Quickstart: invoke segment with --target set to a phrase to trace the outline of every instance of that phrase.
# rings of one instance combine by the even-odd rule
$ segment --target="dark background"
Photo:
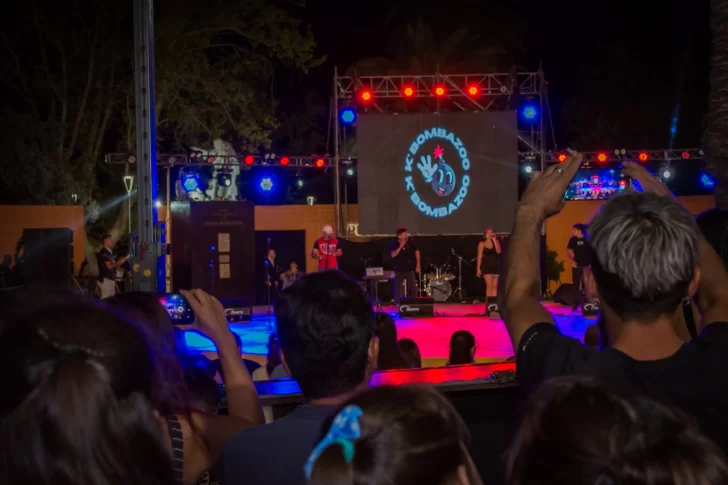
[[[358,168],[360,231],[365,234],[392,234],[397,227],[406,226],[411,233],[430,234],[451,234],[480,233],[486,225],[498,233],[511,230],[517,199],[517,139],[516,116],[514,112],[482,112],[476,113],[406,114],[393,115],[371,114],[360,115],[357,131],[359,156]],[[424,215],[413,203],[405,186],[404,177],[412,174],[417,192],[432,208],[445,206],[456,197],[464,172],[459,155],[448,140],[436,138],[426,141],[414,157],[413,172],[404,172],[405,160],[410,146],[419,134],[433,127],[442,127],[462,140],[470,161],[468,193],[460,207],[450,215],[440,218]],[[453,194],[439,198],[423,178],[416,165],[422,155],[431,155],[434,163],[433,151],[438,144],[444,151],[443,158],[455,171],[457,181]]]

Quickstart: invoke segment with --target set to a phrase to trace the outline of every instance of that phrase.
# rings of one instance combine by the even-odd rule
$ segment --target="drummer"
[[[415,273],[421,273],[420,251],[416,247],[409,239],[409,235],[406,228],[402,227],[397,229],[397,240],[392,242],[390,248],[390,254],[393,260],[393,267],[395,275],[395,303],[399,303],[400,298],[406,297],[411,298],[415,296],[416,286]]]

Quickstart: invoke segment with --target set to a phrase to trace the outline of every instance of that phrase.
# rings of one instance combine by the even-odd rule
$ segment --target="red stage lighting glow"
[[[475,96],[479,94],[479,87],[475,85],[470,85],[472,86],[468,87],[467,91],[470,96]]]
[[[607,161],[608,157],[607,157],[606,153],[598,153],[596,158],[597,158],[598,161],[603,163]]]
[[[689,152],[685,151],[686,152],[682,152],[681,157],[684,159],[689,159],[691,156]]]
[[[318,168],[324,168],[325,164],[326,163],[324,158],[317,158],[314,163],[315,167]]]
[[[247,165],[253,165],[254,161],[254,157],[251,155],[247,155],[244,159],[244,163]]]
[[[290,162],[290,161],[289,157],[283,156],[285,157],[281,157],[280,161],[280,165],[285,166],[289,164]]]
[[[563,153],[559,153],[561,154],[558,154],[557,158],[559,162],[563,162],[566,161],[567,157],[567,155]]]
[[[409,87],[405,87],[403,91],[404,96],[409,97],[410,97],[414,94],[414,90],[413,88],[408,86]]]
[[[640,152],[638,155],[638,160],[642,162],[643,162],[647,161],[649,157],[647,153],[645,152]]]
[[[372,99],[372,95],[371,91],[367,90],[363,90],[360,94],[360,99],[363,101],[367,102],[371,100]]]
[[[444,87],[442,86],[436,86],[434,92],[436,96],[444,96],[446,91]]]

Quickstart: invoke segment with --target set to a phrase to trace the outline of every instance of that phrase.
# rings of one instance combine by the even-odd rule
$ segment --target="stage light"
[[[356,112],[353,108],[349,107],[344,107],[340,112],[340,119],[343,124],[347,125],[351,125],[355,121],[357,116]]]
[[[157,200],[155,203],[156,208],[161,208],[162,206],[162,205],[161,201]]]
[[[271,178],[269,177],[265,177],[261,179],[260,184],[260,188],[265,191],[271,191],[273,187],[273,182]]]
[[[289,157],[285,156],[282,156],[280,160],[280,165],[285,166],[287,166],[290,162],[290,161]]]
[[[304,181],[302,179],[298,179],[296,182],[296,185],[300,188],[304,186]]]
[[[355,170],[351,167],[350,167],[346,169],[346,174],[351,177],[352,176],[354,176],[355,172]]]
[[[251,155],[247,155],[244,159],[244,163],[247,165],[253,165],[253,164],[255,160],[253,156]]]
[[[599,153],[598,153],[596,157],[599,162],[603,163],[607,161],[608,159],[608,157],[606,153],[601,152]]]
[[[306,198],[308,206],[313,206],[315,202],[315,197],[313,196],[307,196]]]
[[[530,122],[535,122],[538,117],[538,109],[536,105],[532,104],[527,104],[522,107],[521,111],[521,115],[524,120]]]
[[[404,88],[403,93],[405,97],[410,97],[414,95],[414,90],[412,87],[408,86]]]
[[[323,158],[320,157],[315,160],[314,165],[315,167],[320,169],[325,167],[326,162],[324,158]]]
[[[532,165],[530,164],[525,164],[523,168],[523,171],[529,176],[533,174],[534,169]]]
[[[691,158],[691,156],[689,152],[685,151],[683,153],[682,151],[681,157],[686,160]]]
[[[446,92],[446,91],[444,87],[445,86],[437,85],[434,90],[434,94],[439,97],[444,96]]]
[[[701,175],[700,180],[701,184],[706,187],[714,187],[715,185],[715,180],[708,174],[704,172]]]
[[[642,162],[644,162],[648,160],[649,156],[646,152],[640,152],[638,155],[638,160]]]
[[[218,173],[217,178],[218,185],[222,186],[227,187],[231,186],[232,182],[232,174],[227,170],[223,170]]]
[[[472,85],[468,87],[467,91],[470,96],[476,96],[478,95],[480,91],[478,86],[476,85]]]
[[[196,175],[191,173],[185,173],[183,183],[183,188],[188,192],[192,192],[198,189],[200,184],[198,179]]]
[[[362,101],[367,102],[371,101],[373,97],[372,92],[369,90],[364,89],[366,90],[361,91],[360,95],[359,96]]]
[[[559,153],[561,154],[558,154],[557,158],[559,162],[563,162],[566,161],[567,157],[568,156],[564,153]]]
[[[669,166],[665,165],[663,165],[660,169],[658,173],[660,178],[666,181],[671,178],[673,174]]]

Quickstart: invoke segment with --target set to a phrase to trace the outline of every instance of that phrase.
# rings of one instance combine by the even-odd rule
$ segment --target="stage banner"
[[[469,234],[482,232],[488,226],[496,232],[511,232],[518,196],[517,122],[515,111],[502,112],[466,112],[415,114],[361,114],[357,121],[359,228],[361,234],[392,234],[400,226],[406,226],[412,234]]]

